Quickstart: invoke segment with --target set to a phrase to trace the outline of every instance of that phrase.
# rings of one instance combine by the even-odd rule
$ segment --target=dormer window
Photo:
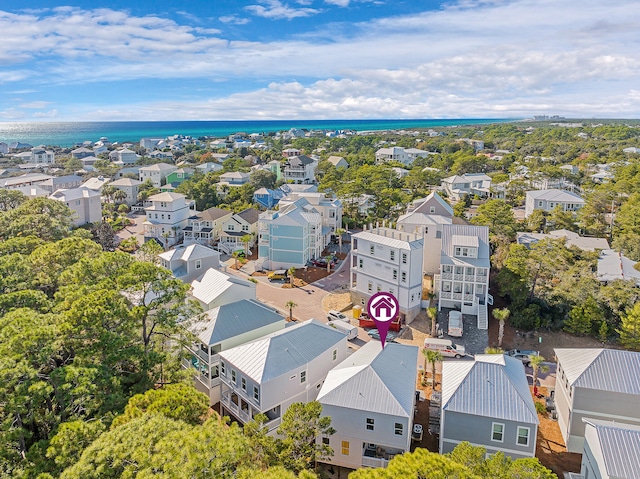
[[[477,256],[477,249],[472,247],[460,247],[456,246],[454,250],[454,256],[459,257],[472,258],[476,258]]]

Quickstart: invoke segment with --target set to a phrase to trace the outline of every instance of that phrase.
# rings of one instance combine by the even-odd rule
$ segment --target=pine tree
[[[633,308],[628,309],[626,313],[622,317],[621,326],[618,332],[620,335],[620,340],[623,345],[628,348],[637,350],[640,349],[640,303],[636,303]]]

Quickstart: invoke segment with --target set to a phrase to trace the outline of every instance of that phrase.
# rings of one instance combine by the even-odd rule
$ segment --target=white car
[[[347,316],[340,312],[335,310],[330,310],[327,314],[327,319],[330,321],[339,320],[347,322],[351,322],[350,321],[347,317]]]
[[[461,311],[450,311],[448,317],[448,335],[454,337],[461,337],[463,334],[463,319]]]

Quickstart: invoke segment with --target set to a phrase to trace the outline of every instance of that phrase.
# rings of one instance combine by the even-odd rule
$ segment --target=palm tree
[[[117,190],[114,186],[109,185],[105,185],[102,189],[102,194],[105,198],[108,203],[112,201],[113,196]]]
[[[539,355],[534,355],[536,356],[531,356],[529,361],[533,370],[533,381],[534,395],[538,396],[537,395],[537,390],[538,372],[547,372],[550,368],[546,365],[541,364],[546,360],[543,356]]]
[[[289,281],[293,288],[294,286],[295,288],[295,276],[296,268],[293,266],[287,270],[289,278]]]
[[[335,235],[338,237],[339,245],[339,251],[341,255],[342,253],[342,236],[345,232],[345,230],[341,228],[337,228],[335,231]]]
[[[498,320],[499,322],[498,342],[498,346],[501,347],[503,339],[504,333],[505,322],[510,315],[510,310],[506,308],[500,309],[493,309],[492,313],[494,318]]]
[[[122,190],[118,189],[116,189],[111,195],[111,196],[116,203],[120,203],[124,202],[125,199],[126,201],[127,196],[126,192]]]
[[[251,234],[244,234],[240,239],[243,244],[244,244],[245,250],[245,257],[249,256],[248,246],[251,241],[252,241],[253,237]]]
[[[436,337],[437,335],[437,331],[435,331],[436,327],[436,320],[438,312],[437,308],[435,307],[431,307],[427,308],[427,315],[431,320],[431,337]]]
[[[234,257],[235,263],[235,268],[237,271],[238,267],[238,259],[240,251],[234,251],[232,254],[233,259]]]
[[[504,352],[501,348],[495,347],[486,347],[484,351],[485,354],[503,354]]]
[[[437,382],[436,379],[436,363],[441,362],[443,358],[442,354],[438,351],[427,349],[423,349],[423,353],[425,357],[425,367],[427,360],[431,364],[432,378],[432,386],[435,391]],[[425,373],[426,375],[426,368]]]
[[[297,305],[296,303],[292,301],[288,301],[285,305],[289,310],[289,321],[292,322],[293,320],[292,312],[293,310]]]

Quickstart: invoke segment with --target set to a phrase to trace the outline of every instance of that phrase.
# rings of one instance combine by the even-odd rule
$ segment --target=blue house
[[[264,188],[260,188],[254,192],[253,199],[254,203],[256,203],[260,206],[266,209],[271,209],[275,207],[282,198],[286,196],[286,193],[281,189],[275,189],[275,190]]]

